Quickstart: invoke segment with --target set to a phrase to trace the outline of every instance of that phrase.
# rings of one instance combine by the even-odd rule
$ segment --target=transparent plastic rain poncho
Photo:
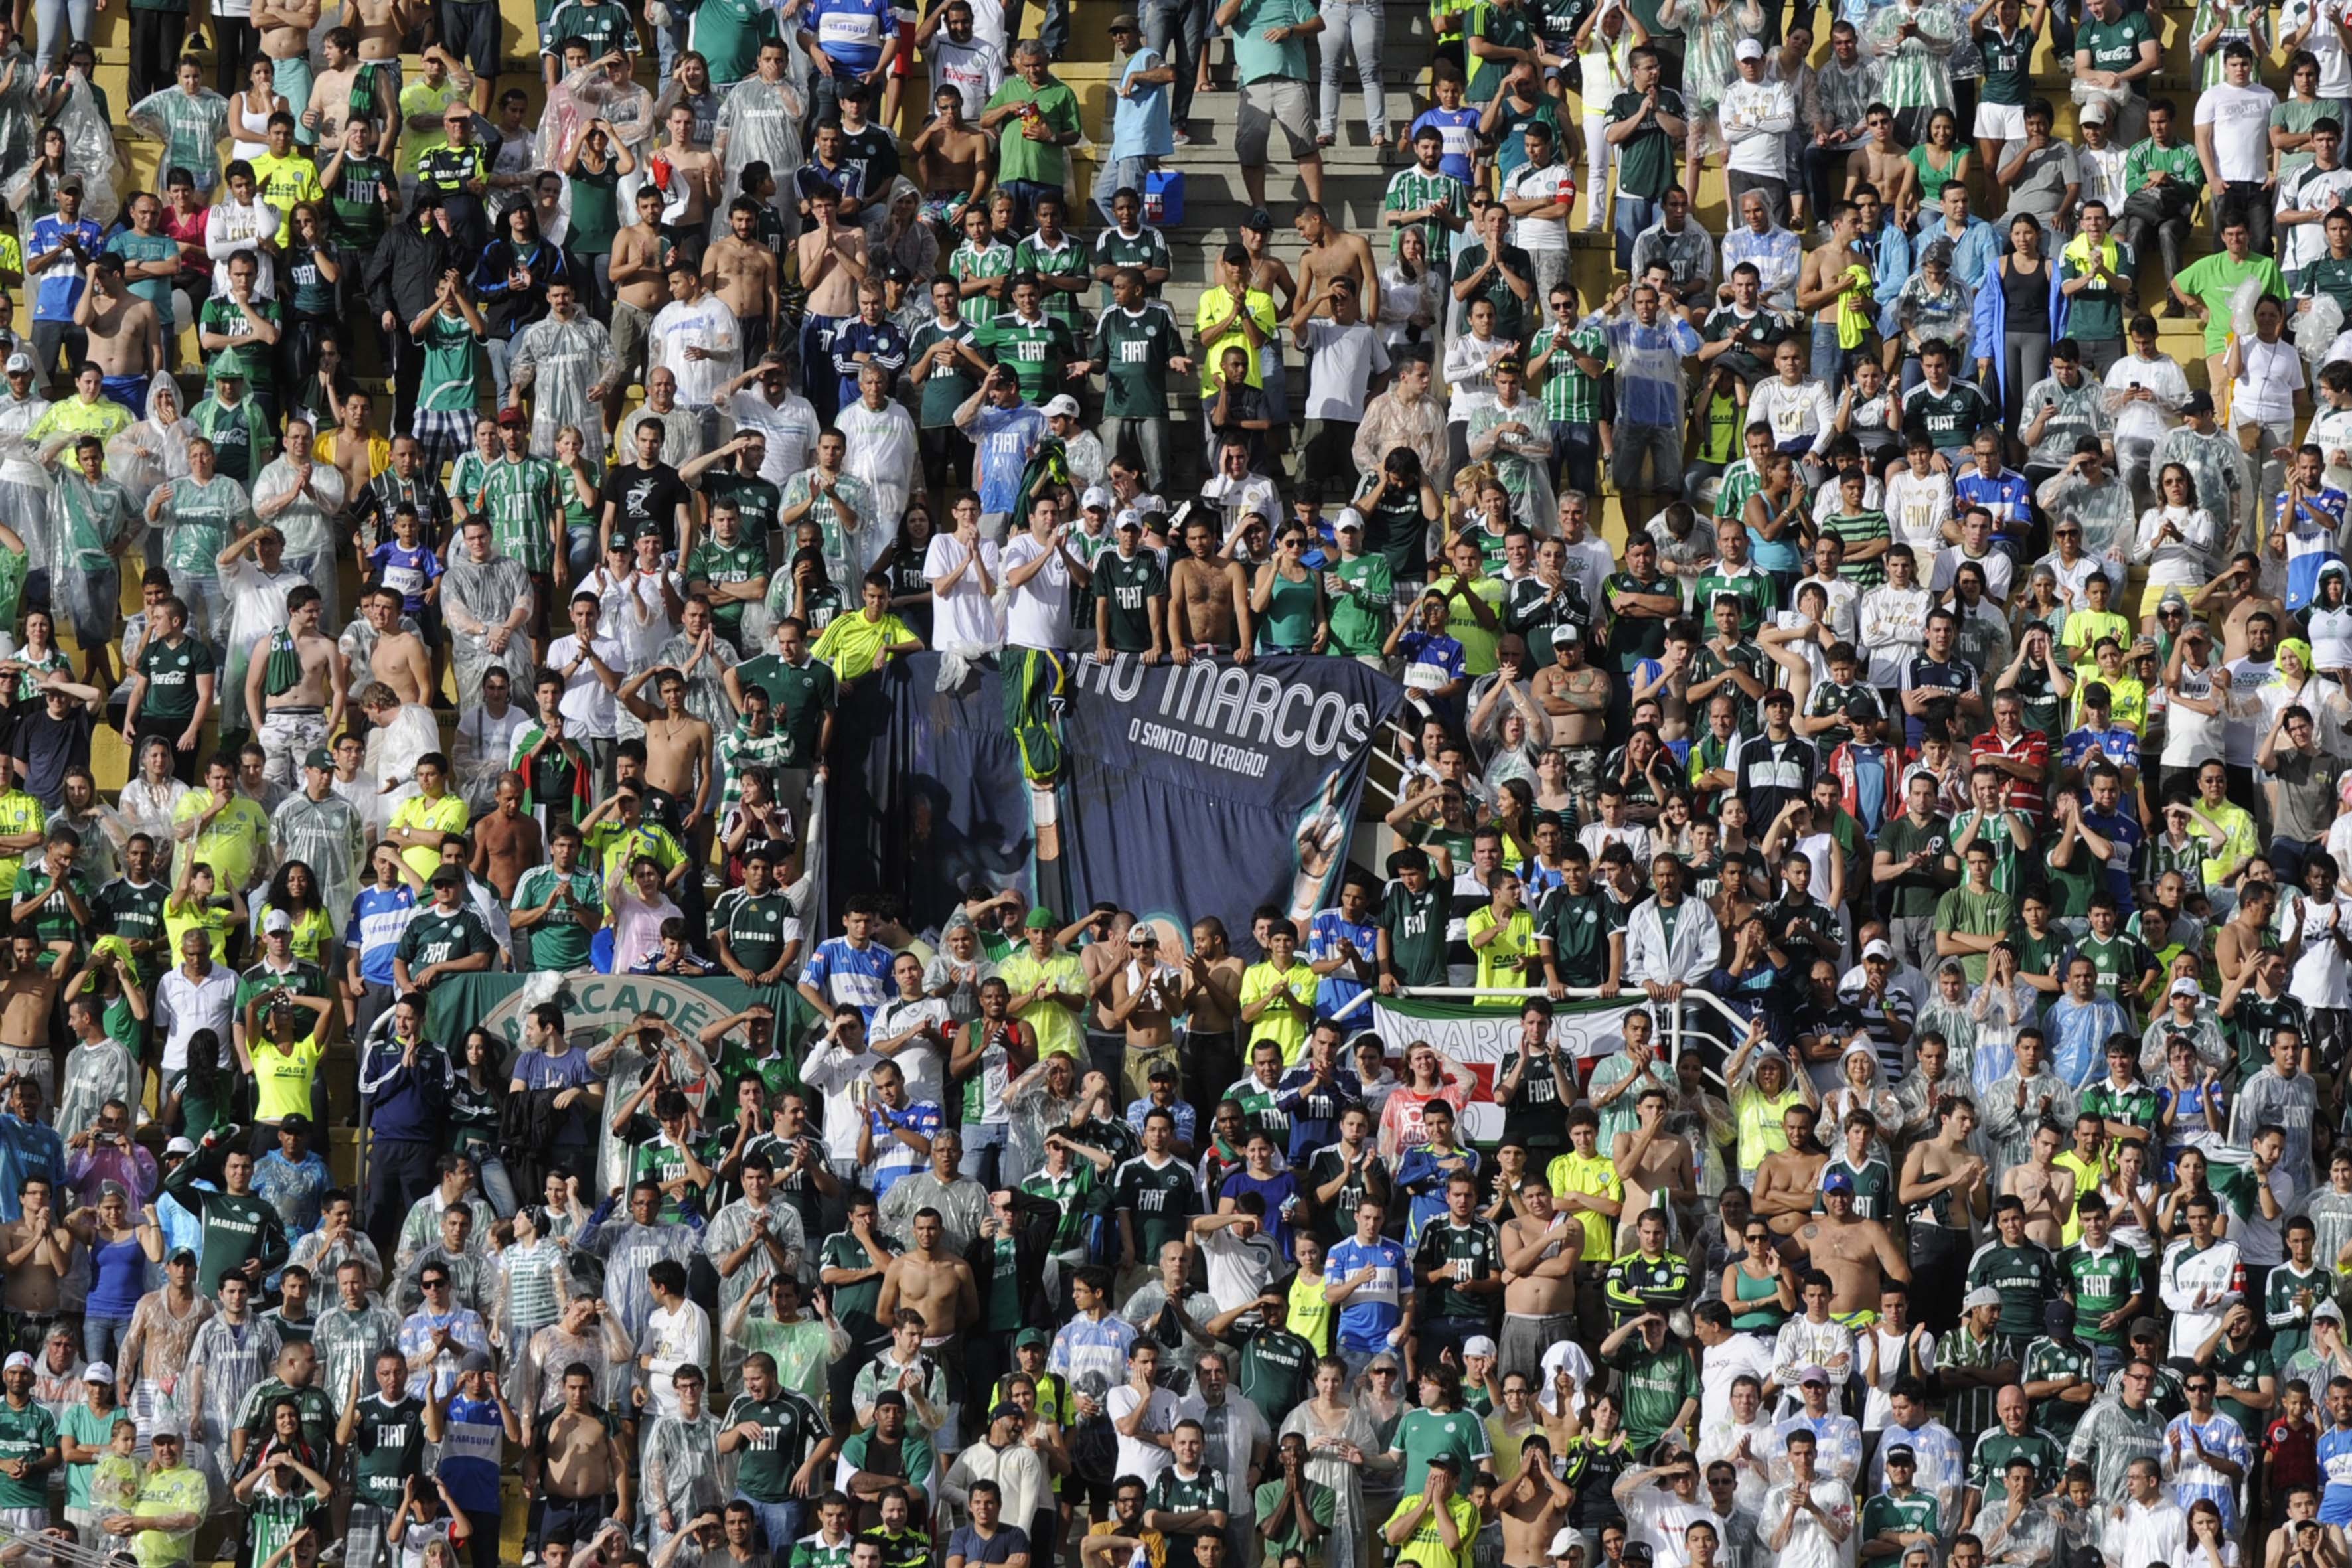
[[[719,111],[714,149],[720,158],[728,200],[740,190],[740,173],[751,162],[766,162],[776,179],[779,190],[772,205],[782,220],[787,238],[798,236],[797,210],[789,197],[793,174],[805,158],[799,132],[805,95],[790,79],[772,84],[755,76],[738,82],[728,91]],[[720,203],[714,221],[723,229],[725,203]]]
[[[633,214],[634,192],[642,179],[655,129],[652,95],[626,78],[616,83],[608,69],[593,63],[570,74],[550,89],[538,129],[535,167],[562,169],[564,153],[584,134],[591,121],[601,118],[608,121],[636,161],[638,172],[624,176],[616,192],[621,213]]]
[[[0,185],[4,185],[36,156],[38,117],[34,97],[35,69],[20,43],[11,43],[0,55]]]
[[[2331,297],[2323,293],[2313,296],[2306,309],[2294,315],[2289,332],[2309,370],[2315,374],[2344,327],[2345,314],[2341,306]]]
[[[105,451],[107,471],[128,489],[140,504],[142,516],[146,501],[158,485],[188,473],[187,441],[194,429],[184,419],[179,389],[168,372],[158,371],[151,383],[147,400],[148,416],[129,426],[108,441]]]
[[[121,210],[121,200],[115,188],[115,145],[110,129],[87,81],[69,73],[67,102],[51,122],[65,138],[64,174],[81,176],[85,191],[79,216],[98,224],[101,230],[110,226]],[[35,189],[40,170],[37,158],[12,173],[1,193],[21,217]]]
[[[247,668],[263,643],[288,622],[287,596],[291,590],[311,581],[293,565],[290,552],[275,578],[265,574],[250,551],[220,570],[220,584],[229,604],[226,657],[218,692],[223,722],[242,726],[245,717],[245,685]]]
[[[131,490],[109,474],[93,482],[70,460],[59,464],[53,480],[50,552],[47,561],[52,607],[59,625],[79,627],[109,625],[113,617],[121,583],[114,552],[138,525],[142,505]]]
[[[127,121],[135,132],[163,145],[157,162],[153,188],[159,197],[164,194],[167,175],[173,167],[188,168],[199,195],[209,195],[224,176],[218,145],[229,132],[229,100],[206,87],[192,96],[182,91],[176,83],[149,95],[128,111]]]
[[[531,678],[528,638],[517,634],[499,653],[488,647],[487,633],[467,628],[464,622],[494,628],[505,622],[518,602],[530,594],[530,575],[520,561],[498,553],[486,563],[474,563],[461,550],[441,582],[460,713],[469,710],[478,703],[481,682],[490,668],[503,668],[518,689]],[[488,758],[473,766],[502,772],[502,759]]]
[[[51,477],[26,437],[29,431],[47,411],[50,404],[37,394],[19,400],[0,386],[0,521],[5,521],[23,541],[26,560],[47,563],[50,557],[50,528]]]
[[[568,323],[550,315],[528,326],[514,338],[509,363],[511,376],[530,371],[532,410],[530,447],[534,456],[553,460],[558,432],[565,426],[574,426],[591,438],[583,449],[595,453],[605,449],[602,404],[589,396],[593,388],[611,384],[620,371],[608,330],[582,310]]]

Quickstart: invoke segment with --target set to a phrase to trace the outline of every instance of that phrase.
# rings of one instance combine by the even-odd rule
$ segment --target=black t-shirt
[[[676,468],[659,462],[648,469],[631,464],[614,468],[607,477],[602,490],[601,500],[614,508],[614,538],[631,542],[648,531],[660,539],[667,552],[677,548],[677,518],[679,507],[690,504],[688,488],[679,479]]]
[[[86,710],[78,710],[62,719],[52,719],[45,703],[17,718],[9,750],[22,774],[26,790],[54,810],[61,803],[63,777],[68,768],[78,763],[87,765],[90,760],[92,721]]]

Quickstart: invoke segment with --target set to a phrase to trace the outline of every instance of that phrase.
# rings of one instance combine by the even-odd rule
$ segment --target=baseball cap
[[[1580,642],[1580,630],[1574,624],[1563,624],[1554,628],[1550,635],[1550,641],[1554,647]]]
[[[1081,412],[1079,405],[1074,397],[1065,394],[1054,397],[1044,405],[1041,411],[1047,418],[1061,416],[1078,417]]]
[[[1629,1564],[1647,1564],[1654,1562],[1654,1554],[1652,1546],[1645,1542],[1630,1542],[1623,1548],[1620,1562]]]
[[[2175,980],[2169,988],[2168,994],[2198,996],[2201,994],[2201,988],[2197,981],[2185,975]]]
[[[110,1384],[115,1383],[115,1374],[110,1363],[103,1362],[92,1362],[86,1367],[83,1379],[84,1383]]]
[[[2343,1310],[2337,1302],[2331,1299],[2321,1300],[2312,1313],[2312,1321],[2315,1322],[2323,1319],[2330,1320],[2341,1326],[2345,1321]]]
[[[1555,1559],[1567,1557],[1581,1546],[1581,1535],[1576,1528],[1564,1526],[1558,1531],[1550,1542],[1547,1555]]]
[[[1997,1308],[2001,1305],[2001,1299],[1998,1290],[1988,1285],[1970,1289],[1963,1300],[1963,1310],[1971,1310],[1989,1306]]]
[[[1890,943],[1882,939],[1874,939],[1865,945],[1862,955],[1865,958],[1880,958],[1892,959],[1894,955]]]
[[[465,874],[455,866],[445,865],[436,868],[429,879],[429,885],[434,887],[449,886],[463,888],[466,882]]]
[[[1049,1348],[1052,1342],[1052,1337],[1043,1328],[1032,1327],[1023,1331],[1017,1337],[1015,1342],[1016,1349],[1032,1347]]]
[[[264,934],[270,934],[291,931],[293,924],[290,915],[283,909],[273,909],[265,917],[263,924]]]
[[[1108,31],[1114,34],[1122,32],[1136,33],[1139,31],[1137,16],[1131,13],[1119,13],[1113,17],[1108,26]]]
[[[78,195],[83,194],[85,187],[81,176],[75,174],[68,174],[60,181],[58,189],[62,192],[68,191]]]
[[[528,416],[520,407],[510,406],[500,410],[497,416],[496,423],[502,427],[521,427],[527,424]]]
[[[1081,503],[1082,510],[1091,510],[1097,509],[1111,510],[1115,505],[1115,498],[1106,487],[1095,486],[1087,489],[1084,493]]]
[[[1735,49],[1735,58],[1739,60],[1760,59],[1764,58],[1765,50],[1761,41],[1753,37],[1740,39]]]
[[[1465,1340],[1462,1346],[1462,1354],[1466,1355],[1479,1355],[1492,1357],[1497,1354],[1496,1343],[1492,1338],[1483,1335],[1474,1335]]]
[[[151,1431],[151,1442],[168,1440],[177,1444],[184,1442],[184,1432],[179,1423],[167,1419],[158,1423]]]
[[[6,374],[31,374],[36,368],[30,354],[19,352],[8,355],[4,367]]]
[[[2091,123],[2106,124],[2110,121],[2111,111],[2107,104],[2100,100],[2095,100],[2084,105],[2079,110],[2077,117],[2079,123]]]
[[[1143,527],[1141,516],[1133,508],[1121,510],[1116,516],[1113,525],[1116,531],[1141,531]]]
[[[34,1358],[27,1352],[18,1351],[9,1354],[4,1363],[0,1363],[0,1371],[32,1370],[35,1364]]]
[[[477,1350],[467,1352],[459,1363],[458,1368],[459,1373],[492,1371],[493,1364],[489,1356],[484,1352]]]
[[[2137,1340],[2144,1338],[2160,1340],[2165,1337],[2164,1326],[2152,1317],[2142,1317],[2133,1321],[2128,1330],[2127,1340]]]
[[[305,758],[305,767],[312,769],[331,772],[334,765],[331,753],[323,749],[312,749]]]
[[[1898,1445],[1892,1447],[1886,1452],[1884,1462],[1887,1464],[1916,1464],[1916,1456],[1914,1451],[1908,1445]]]
[[[1335,536],[1339,531],[1351,530],[1360,532],[1365,529],[1364,518],[1354,507],[1346,507],[1337,513],[1332,521],[1332,527]]]
[[[1257,207],[1250,210],[1242,219],[1240,226],[1244,229],[1261,232],[1270,232],[1273,226],[1272,217],[1265,207]]]
[[[1823,1193],[1844,1193],[1850,1194],[1854,1191],[1854,1183],[1851,1173],[1843,1169],[1832,1169],[1823,1175],[1821,1185]]]
[[[1795,699],[1793,693],[1785,689],[1776,689],[1768,692],[1763,699],[1763,706],[1769,707],[1794,708]]]
[[[1798,1369],[1797,1381],[1800,1386],[1809,1384],[1817,1383],[1827,1384],[1831,1380],[1825,1369],[1820,1365],[1812,1364]]]
[[[280,1132],[307,1135],[313,1131],[313,1123],[307,1114],[299,1111],[288,1115],[278,1121],[278,1127]]]
[[[1147,1082],[1181,1082],[1181,1075],[1173,1063],[1162,1061],[1150,1068]]]
[[[2191,392],[2182,405],[2181,412],[2185,415],[2208,414],[2214,412],[2215,405],[2209,392],[2199,390]]]
[[[175,1135],[169,1140],[164,1148],[164,1154],[191,1155],[194,1153],[196,1146],[194,1142],[184,1136]]]

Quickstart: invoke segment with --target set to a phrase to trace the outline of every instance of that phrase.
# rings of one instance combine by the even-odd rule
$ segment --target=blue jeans
[[[1184,132],[1191,112],[1199,62],[1207,46],[1211,7],[1202,0],[1144,0],[1139,19],[1148,43],[1175,72],[1170,104],[1172,123],[1179,133]]]
[[[478,1180],[484,1196],[497,1216],[503,1219],[513,1217],[519,1208],[518,1198],[510,1175],[500,1158],[493,1153],[478,1156]]]
[[[1016,227],[1025,231],[1034,226],[1034,204],[1040,197],[1049,195],[1061,199],[1065,195],[1064,187],[1055,184],[1014,179],[1002,182],[1001,187],[1012,196],[1014,205]]]
[[[1598,496],[1599,447],[1597,424],[1553,421],[1550,426],[1557,470],[1555,477],[1556,488],[1580,491],[1590,498]]]
[[[690,13],[681,8],[672,8],[673,20],[668,26],[652,29],[656,39],[660,77],[666,82],[672,78],[677,58],[689,47]]]
[[[1630,272],[1633,242],[1640,233],[1662,219],[1662,204],[1620,193],[1614,204],[1615,260],[1620,272]]]
[[[83,1322],[82,1331],[85,1360],[89,1363],[113,1363],[117,1350],[126,1336],[131,1321],[130,1318],[107,1318],[86,1316]]]
[[[1004,1122],[966,1122],[963,1128],[963,1150],[958,1172],[965,1177],[982,1181],[993,1189],[1007,1144],[1007,1127]]]
[[[2310,857],[2325,847],[2322,841],[2301,841],[2274,837],[2270,844],[2269,856],[2281,886],[2299,887],[2302,882],[2304,867]]]
[[[1811,329],[1811,369],[1812,376],[1832,388],[1840,385],[1855,351],[1849,351],[1841,346],[1837,327],[1816,322]]]
[[[1132,188],[1140,198],[1144,178],[1150,167],[1150,160],[1143,157],[1105,158],[1099,166],[1091,199],[1107,226],[1117,222],[1112,208],[1113,198],[1119,190]]]
[[[37,0],[35,14],[36,48],[35,69],[43,70],[62,58],[67,46],[73,41],[90,39],[94,15],[93,0]],[[298,120],[302,110],[299,107],[295,110]]]
[[[807,1502],[796,1499],[779,1503],[763,1502],[749,1497],[739,1489],[733,1499],[751,1507],[772,1553],[790,1554],[791,1544],[799,1541],[803,1522],[807,1513]]]

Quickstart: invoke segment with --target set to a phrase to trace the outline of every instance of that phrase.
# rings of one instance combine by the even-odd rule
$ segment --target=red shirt
[[[208,207],[200,206],[184,220],[167,203],[162,215],[161,229],[163,234],[184,247],[194,247],[193,255],[184,248],[181,255],[181,266],[202,276],[210,277],[214,266],[205,249]]]
[[[2287,1488],[2299,1485],[2319,1486],[2320,1473],[2316,1455],[2317,1428],[2309,1419],[2297,1424],[2282,1417],[2272,1421],[2264,1430],[2263,1447],[2270,1459],[2272,1485],[2282,1493]]]
[[[2027,730],[2007,742],[1992,730],[1979,734],[1971,742],[1970,757],[1971,767],[1991,757],[2005,757],[2022,762],[2037,770],[2046,770],[2049,758],[2049,742],[2043,732]],[[2005,807],[2023,813],[2038,827],[2045,807],[2045,784],[2002,773],[2002,803]]]

